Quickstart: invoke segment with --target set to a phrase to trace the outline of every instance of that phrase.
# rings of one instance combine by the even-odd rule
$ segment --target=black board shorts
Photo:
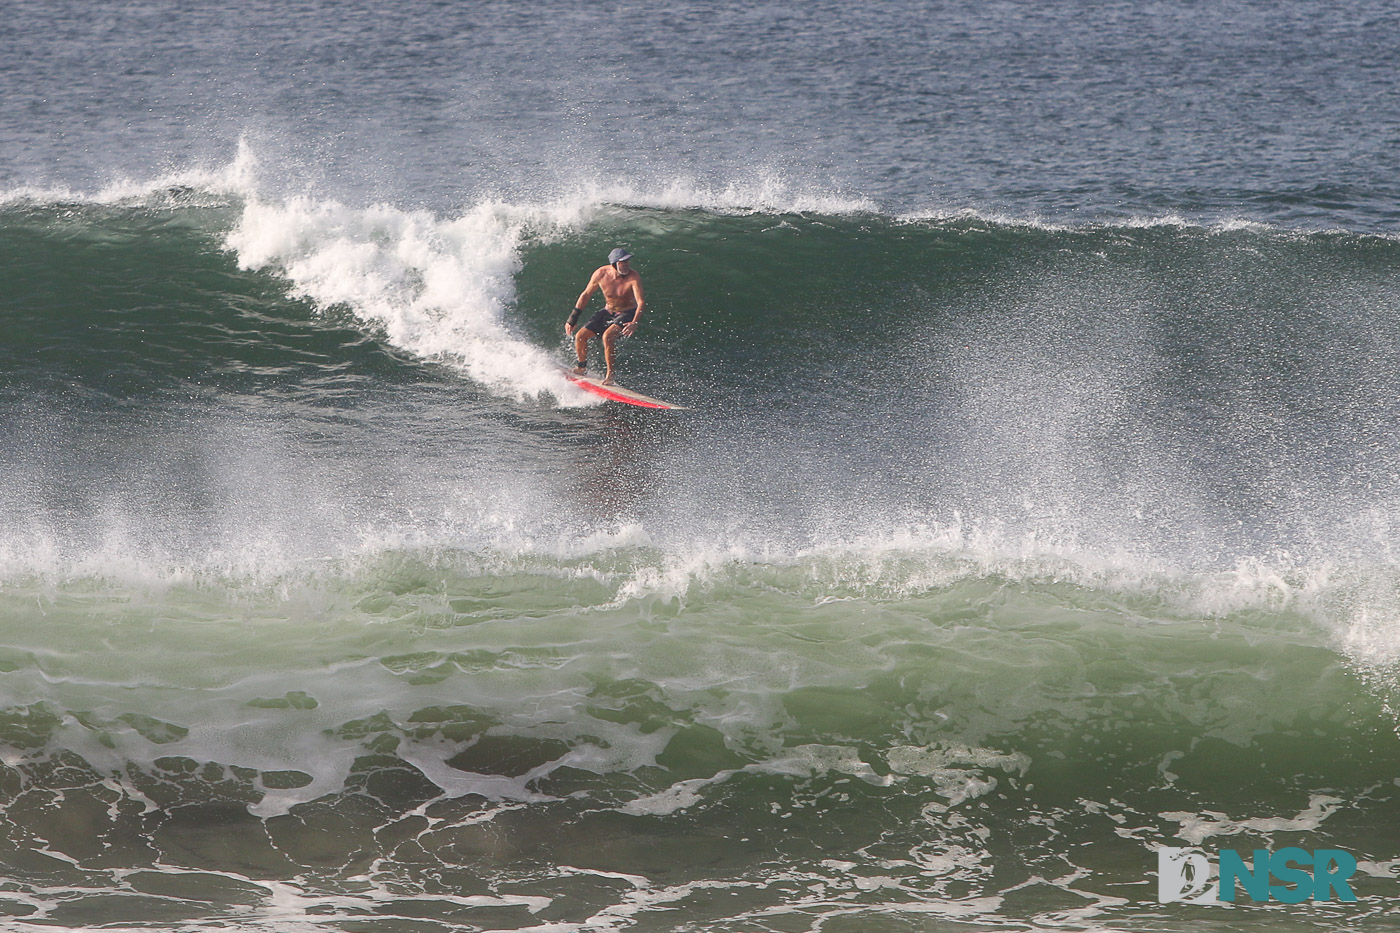
[[[601,335],[612,324],[624,325],[630,322],[637,311],[635,307],[621,311],[615,312],[603,309],[594,314],[585,326],[589,331]]]

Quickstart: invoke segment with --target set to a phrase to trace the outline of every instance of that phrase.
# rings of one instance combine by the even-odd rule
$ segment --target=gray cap
[[[611,251],[608,258],[608,262],[612,264],[631,259],[632,255],[629,251],[624,248],[618,247]]]

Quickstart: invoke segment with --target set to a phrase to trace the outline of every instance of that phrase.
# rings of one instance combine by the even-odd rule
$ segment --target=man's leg
[[[606,329],[602,337],[606,370],[605,375],[601,383],[605,385],[613,385],[613,377],[614,345],[618,336],[622,330],[622,325],[614,324]]]
[[[575,339],[576,358],[577,362],[574,373],[578,375],[586,374],[587,347],[588,341],[595,335],[586,326],[577,331]]]

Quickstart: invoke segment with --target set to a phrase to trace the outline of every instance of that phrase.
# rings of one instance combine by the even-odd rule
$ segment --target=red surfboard
[[[585,375],[577,375],[566,369],[562,372],[568,380],[583,390],[599,396],[608,400],[645,408],[676,410],[688,410],[684,407],[644,395],[617,385],[603,385],[598,379]]]

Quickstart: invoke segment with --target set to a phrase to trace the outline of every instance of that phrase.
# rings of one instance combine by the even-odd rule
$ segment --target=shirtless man
[[[602,384],[613,385],[614,345],[618,335],[630,336],[635,332],[644,308],[644,296],[639,274],[630,268],[631,253],[622,248],[615,248],[609,255],[608,264],[597,269],[578,298],[565,326],[565,335],[572,335],[574,326],[593,292],[601,288],[606,306],[590,318],[587,324],[578,330],[575,342],[577,365],[573,372],[579,375],[586,374],[588,340],[601,333],[606,369]]]

